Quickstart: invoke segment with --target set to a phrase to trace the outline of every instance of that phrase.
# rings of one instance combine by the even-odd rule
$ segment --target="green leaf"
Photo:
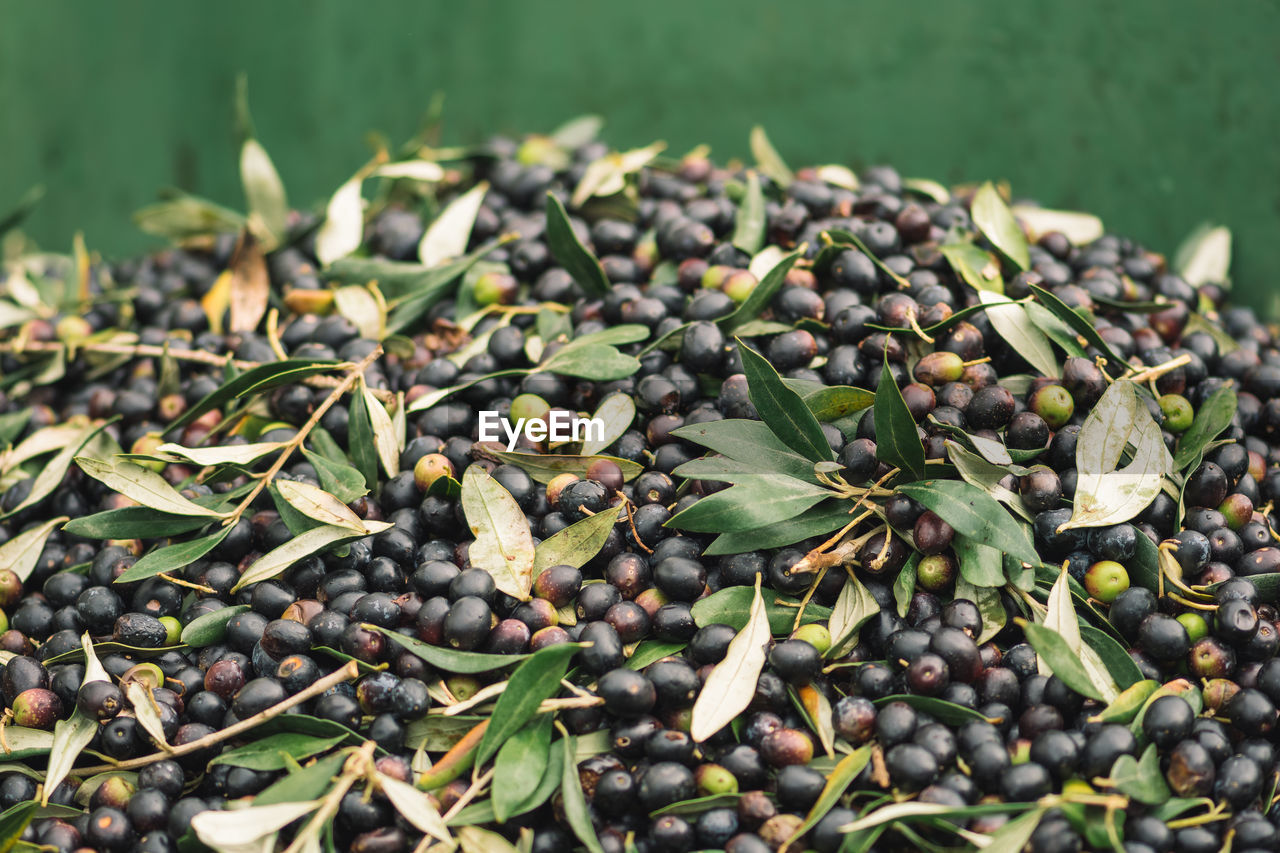
[[[62,516],[39,524],[17,535],[0,546],[0,566],[5,566],[15,573],[21,580],[26,581],[38,562],[48,538],[55,528],[67,521],[68,517]]]
[[[871,760],[871,745],[865,745],[842,758],[828,775],[823,790],[806,815],[802,823],[792,836],[797,838],[808,832],[838,804],[850,786]]]
[[[1111,384],[1086,418],[1078,438],[1076,461],[1079,479],[1074,499],[1072,516],[1060,529],[1107,526],[1127,521],[1145,509],[1162,489],[1165,477],[1172,472],[1173,460],[1163,440],[1161,431],[1131,381],[1120,380]],[[1135,448],[1130,462],[1120,466],[1127,444]]]
[[[716,665],[705,681],[692,710],[689,734],[695,741],[702,742],[720,730],[745,710],[754,696],[758,679],[766,661],[766,649],[772,638],[771,630],[758,580],[752,591],[752,601],[745,625],[730,643],[724,658]]]
[[[574,755],[574,738],[567,736],[561,740],[563,761],[561,785],[561,793],[565,818],[574,834],[590,853],[605,853],[592,824]]]
[[[640,368],[640,361],[633,356],[625,354],[612,346],[601,344],[590,344],[571,349],[567,347],[558,351],[539,366],[538,372],[548,372],[602,382],[613,381],[631,376]]]
[[[251,584],[274,577],[282,573],[296,562],[321,551],[366,535],[372,535],[392,527],[391,523],[364,521],[364,533],[357,533],[349,528],[326,525],[309,530],[291,539],[259,558],[245,571],[232,589],[233,593]]]
[[[249,605],[244,604],[224,607],[212,612],[203,614],[190,622],[183,629],[180,636],[180,642],[195,649],[219,643],[225,635],[227,623],[234,617],[251,609]]]
[[[197,813],[191,820],[191,827],[202,842],[219,853],[238,853],[242,851],[273,850],[278,832],[291,823],[312,813],[322,804],[318,801],[303,802],[285,802],[262,806],[256,804],[247,808],[233,811],[206,810]]]
[[[770,528],[721,534],[704,551],[704,556],[716,556],[776,548],[814,536],[825,534],[843,527],[850,519],[848,512],[850,502],[827,500],[796,516],[785,524]]]
[[[991,837],[991,841],[983,850],[987,853],[1021,853],[1028,843],[1044,814],[1045,809],[1037,809],[1019,816],[1009,821],[999,828]]]
[[[897,490],[934,511],[958,533],[981,545],[985,545],[1012,556],[1022,562],[1037,565],[1039,557],[1025,528],[1015,520],[991,497],[979,489],[963,481],[951,480],[927,480],[917,483],[899,486]]]
[[[1112,370],[1106,372],[1118,375],[1125,369],[1128,362],[1102,338],[1091,321],[1077,312],[1051,292],[1033,284],[1029,286],[1037,301],[1068,326],[1073,332],[1086,340],[1088,344],[1103,354]]]
[[[376,778],[384,793],[400,815],[421,832],[445,843],[452,843],[452,838],[431,797],[425,792],[418,790],[415,786],[375,770]]]
[[[451,674],[476,674],[494,671],[525,661],[530,655],[504,655],[455,650],[447,647],[432,645],[412,637],[371,625],[365,625],[367,629],[376,631],[434,667]]]
[[[987,291],[1003,295],[1004,289],[999,262],[992,254],[969,242],[960,242],[943,245],[940,250],[959,278],[980,292]]]
[[[1091,214],[1072,211],[1048,209],[1024,205],[1016,205],[1011,208],[1013,215],[1029,230],[1031,241],[1037,241],[1048,232],[1057,232],[1063,234],[1073,246],[1083,246],[1093,242],[1103,236],[1105,232],[1104,224],[1099,218]]]
[[[304,448],[302,452],[315,470],[321,488],[332,494],[344,503],[350,503],[368,492],[364,477],[357,469],[343,463],[334,461]]]
[[[496,819],[500,823],[505,822],[538,785],[547,769],[552,730],[552,715],[544,714],[528,722],[499,749],[494,765],[492,799]]]
[[[1103,694],[1093,683],[1078,655],[1072,651],[1060,633],[1044,626],[1029,623],[1023,626],[1028,640],[1041,660],[1069,687],[1081,695],[1101,701],[1105,701]]]
[[[147,553],[115,579],[114,583],[129,583],[147,579],[163,573],[182,568],[200,559],[216,547],[233,530],[232,525],[218,527],[214,532],[196,539],[166,546]]]
[[[1023,308],[1031,322],[1071,357],[1084,357],[1086,351],[1079,337],[1073,329],[1037,301],[1021,303]]]
[[[611,286],[598,259],[582,244],[573,230],[563,205],[553,193],[548,192],[546,198],[546,236],[548,247],[557,261],[579,285],[588,297],[602,297],[611,292]]]
[[[816,483],[811,460],[789,449],[762,421],[739,419],[726,419],[717,421],[681,426],[671,432],[674,436],[708,448],[729,458],[743,462],[756,471],[767,471]]]
[[[1280,602],[1280,573],[1265,573],[1256,575],[1247,576],[1256,590],[1260,600],[1270,603]],[[1209,586],[1207,591],[1212,594],[1216,592],[1226,580]]]
[[[532,576],[536,577],[540,572],[552,566],[569,565],[580,568],[600,552],[618,519],[617,510],[608,509],[577,522],[552,535],[535,546]]]
[[[7,725],[4,730],[8,751],[3,754],[5,758],[16,761],[48,754],[52,748],[54,740],[54,734],[48,731],[17,726]],[[41,772],[42,780],[45,774]]]
[[[844,648],[849,645],[862,625],[872,617],[880,612],[879,604],[871,593],[856,577],[850,576],[846,580],[834,605],[829,620],[829,629],[832,639],[829,657],[839,657]]]
[[[776,371],[766,359],[739,340],[738,344],[748,385],[748,396],[764,422],[779,440],[796,452],[814,462],[832,460],[834,455],[820,425],[798,394],[785,386]]]
[[[325,266],[356,251],[362,243],[364,227],[364,207],[362,195],[363,174],[359,174],[341,185],[331,197],[326,207],[325,220],[314,236],[314,251],[317,259]]]
[[[82,752],[87,748],[98,731],[99,725],[96,719],[86,716],[77,706],[67,719],[59,720],[55,723],[50,749],[41,805],[48,805],[51,794],[67,776]],[[81,644],[85,657],[85,672],[81,684],[110,680],[94,651],[92,642],[87,632],[81,636]]]
[[[918,566],[921,556],[918,552],[914,552],[895,579],[892,589],[899,617],[905,618],[917,584],[918,574]]]
[[[1228,284],[1232,245],[1232,234],[1226,226],[1213,226],[1207,222],[1201,224],[1184,240],[1175,253],[1173,266],[1190,285],[1197,287],[1205,283]]]
[[[882,274],[900,288],[905,289],[911,286],[907,280],[884,262],[881,258],[870,250],[859,236],[851,231],[836,229],[832,229],[822,233],[833,242],[828,248],[851,245],[855,247],[872,261]]]
[[[733,312],[715,322],[727,334],[736,332],[741,336],[745,336],[745,325],[753,321],[768,308],[774,297],[784,284],[787,274],[801,256],[801,252],[797,250],[782,257],[772,266],[746,298]]]
[[[925,454],[916,423],[907,406],[886,361],[882,364],[880,381],[876,392],[873,412],[876,426],[875,434],[877,457],[915,479],[925,477]]]
[[[516,598],[527,599],[532,585],[535,553],[527,518],[509,492],[483,469],[474,465],[467,468],[463,475],[461,502],[470,531],[475,538],[470,547],[470,558],[473,565],[486,570],[491,574],[498,589]]]
[[[255,740],[220,754],[211,761],[210,765],[225,764],[260,771],[283,770],[290,766],[289,758],[301,761],[314,755],[327,751],[345,740],[345,735],[330,737],[317,737],[294,733],[279,733]]]
[[[1128,686],[1099,713],[1090,717],[1089,722],[1096,722],[1130,724],[1160,686],[1158,682],[1148,679],[1142,679]]]
[[[560,681],[566,674],[570,658],[582,648],[579,644],[559,644],[542,648],[520,664],[509,678],[506,689],[500,694],[487,727],[477,748],[475,764],[480,766],[497,752],[498,748],[536,714],[540,704],[560,691]]]
[[[545,484],[560,474],[571,473],[584,477],[588,468],[598,460],[608,460],[617,464],[622,471],[624,482],[628,482],[643,473],[644,467],[633,461],[605,455],[588,456],[565,454],[543,454],[528,452],[493,450],[486,450],[487,453],[500,461],[520,468],[537,482]]]
[[[365,397],[361,394],[352,394],[349,405],[348,436],[348,450],[355,467],[362,475],[367,489],[371,491],[378,487],[378,457],[372,420]]]
[[[14,442],[26,427],[33,413],[30,407],[6,414],[0,415],[0,448],[6,447]]]
[[[75,461],[84,472],[113,490],[136,501],[144,506],[163,513],[214,518],[222,515],[206,507],[196,504],[184,497],[156,472],[117,456],[110,460],[78,455]]]
[[[679,654],[688,644],[681,642],[668,642],[653,640],[646,640],[640,642],[627,660],[625,666],[629,669],[640,670],[657,661],[669,656]]]
[[[978,297],[987,307],[986,315],[997,333],[1009,344],[1010,348],[1044,376],[1057,377],[1061,372],[1048,338],[1031,320],[1023,305],[988,291],[978,291]]]
[[[343,751],[320,759],[313,764],[287,774],[263,790],[253,801],[255,805],[263,806],[283,803],[316,800],[330,789],[333,779],[341,772],[348,755]]]
[[[871,392],[851,386],[828,386],[803,395],[804,403],[819,422],[832,422],[872,407],[875,401],[875,395]]]
[[[736,793],[727,793],[701,796],[686,800],[679,801],[654,810],[649,813],[650,819],[668,815],[699,815],[716,808],[735,808],[743,795]]]
[[[787,166],[770,141],[762,125],[757,125],[752,128],[749,138],[749,146],[760,173],[768,177],[781,188],[785,190],[794,181],[794,174]]]
[[[133,221],[143,232],[178,242],[186,241],[194,237],[236,233],[244,227],[245,217],[239,213],[197,196],[182,194],[172,198],[139,208],[133,215]]]
[[[255,139],[249,138],[244,141],[241,151],[240,164],[240,174],[249,212],[247,225],[268,251],[278,246],[285,236],[287,228],[288,205],[283,184],[265,148]]]
[[[340,363],[335,361],[319,361],[307,359],[291,359],[270,363],[248,370],[211,392],[167,426],[165,432],[170,433],[185,427],[207,412],[220,408],[226,403],[252,393],[259,393],[282,385],[293,384],[307,377],[332,371]]]
[[[416,264],[395,265],[395,262],[348,259],[336,263],[327,275],[332,278],[339,267],[346,273],[340,277],[362,283],[376,280],[387,299],[391,309],[386,322],[386,331],[388,335],[403,333],[416,323],[439,301],[455,289],[455,282],[488,254],[513,238],[506,236],[490,242],[467,255],[434,268]],[[378,272],[386,272],[388,266],[397,267],[392,275],[379,275]],[[365,276],[358,275],[356,271],[366,271]]]
[[[765,200],[757,174],[753,171],[747,171],[746,188],[737,212],[732,244],[749,255],[754,255],[763,247],[765,239],[766,219]]]
[[[745,586],[733,586],[721,590],[695,602],[692,606],[692,614],[698,627],[703,627],[709,624],[727,624],[740,632],[747,623],[754,597],[753,588]],[[776,634],[788,634],[796,617],[798,600],[771,593],[764,595],[764,605],[771,631]],[[832,612],[831,608],[810,603],[805,609],[801,625],[829,620]]]
[[[1139,760],[1130,755],[1121,755],[1112,766],[1110,774],[1113,785],[1120,792],[1133,799],[1148,805],[1159,805],[1168,801],[1172,794],[1161,771],[1159,755],[1155,745],[1151,743],[1143,753]]]
[[[876,699],[873,703],[879,708],[892,702],[902,702],[919,711],[927,713],[946,725],[958,726],[971,721],[985,721],[989,719],[974,709],[938,698],[914,694],[895,694]]]
[[[91,425],[73,434],[59,452],[43,466],[35,478],[28,495],[18,504],[0,516],[1,521],[41,502],[60,486],[74,457],[103,427]]]
[[[956,580],[954,598],[972,601],[978,606],[983,625],[981,633],[974,640],[980,645],[992,639],[1007,623],[1007,615],[999,591],[996,587],[980,587],[972,585],[963,576]]]
[[[305,482],[279,479],[272,482],[272,488],[296,511],[309,518],[324,524],[348,528],[363,534],[363,522],[347,505],[335,496],[318,487]]]
[[[971,206],[972,219],[979,230],[1003,255],[1023,270],[1029,269],[1030,263],[1026,238],[1012,213],[991,182],[983,183],[974,196]]]
[[[1180,437],[1174,457],[1174,468],[1178,471],[1194,470],[1193,465],[1198,465],[1208,444],[1230,425],[1231,420],[1237,409],[1238,396],[1233,388],[1223,387],[1212,394],[1198,409],[1191,425]]]
[[[604,434],[602,438],[585,441],[580,451],[580,455],[589,457],[599,453],[614,443],[630,428],[636,417],[636,405],[630,394],[624,393],[614,393],[605,398],[591,417],[604,423]]]
[[[719,533],[745,531],[784,523],[833,495],[828,489],[782,475],[762,474],[739,476],[738,485],[702,498],[667,521],[666,526],[696,532]]]
[[[419,261],[426,267],[433,268],[465,254],[474,224],[488,187],[487,182],[481,181],[469,190],[450,201],[426,229],[418,247]]]
[[[1125,648],[1110,635],[1081,621],[1079,629],[1083,642],[1097,654],[1120,689],[1123,690],[1143,680],[1144,676]]]

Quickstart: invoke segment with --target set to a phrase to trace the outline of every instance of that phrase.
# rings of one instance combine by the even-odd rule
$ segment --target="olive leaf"
[[[1083,316],[1049,291],[1032,283],[1029,287],[1038,302],[1089,344],[1103,354],[1109,365],[1115,365],[1109,373],[1118,374],[1127,364],[1126,360],[1101,337],[1090,317]]]
[[[582,114],[566,121],[549,134],[549,138],[559,147],[565,149],[574,149],[596,140],[605,123],[605,119],[601,115],[591,114]]]
[[[839,529],[849,521],[849,501],[826,500],[790,519],[785,525],[721,534],[704,551],[704,556],[717,556],[776,548]]]
[[[461,504],[474,540],[470,547],[470,560],[475,567],[487,570],[493,578],[498,589],[516,598],[527,600],[531,589],[535,552],[527,519],[513,497],[503,486],[480,467],[474,465],[467,468],[462,479]]]
[[[945,185],[931,179],[921,178],[903,178],[902,183],[903,190],[927,198],[944,205],[949,203],[951,199],[951,193]]]
[[[1000,483],[1009,472],[1008,469],[966,449],[953,440],[948,439],[945,443],[949,459],[965,482],[981,489],[1028,521],[1033,520],[1034,516],[1027,510],[1018,494]],[[975,435],[974,438],[985,442],[989,441]]]
[[[990,547],[1009,555],[1024,563],[1038,565],[1039,558],[1026,529],[1015,520],[990,495],[964,481],[934,479],[899,486],[897,490],[934,511],[958,533],[981,545]]]
[[[1056,634],[1086,674],[1091,687],[1097,695],[1091,696],[1105,702],[1113,700],[1121,690],[1104,662],[1095,650],[1084,643],[1081,632],[1081,623],[1075,611],[1070,590],[1070,579],[1065,564],[1049,593],[1043,627]],[[1065,682],[1069,678],[1056,670],[1061,665],[1072,669],[1072,664],[1047,660],[1044,654],[1040,654],[1038,665],[1042,674],[1057,674]],[[1068,682],[1068,686],[1081,692],[1077,687]]]
[[[584,477],[588,468],[600,459],[614,462],[622,472],[624,482],[629,482],[644,472],[644,466],[633,461],[605,455],[542,454],[518,451],[486,450],[487,453],[502,462],[516,466],[527,473],[534,481],[545,484],[560,474],[571,473]]]
[[[543,714],[528,722],[499,749],[494,764],[492,795],[495,818],[500,824],[511,816],[532,790],[536,788],[549,764],[549,752],[552,733],[552,715]]]
[[[1159,754],[1155,745],[1151,744],[1144,751],[1140,759],[1136,759],[1130,755],[1121,755],[1112,766],[1110,772],[1110,783],[1121,793],[1146,805],[1159,805],[1167,802],[1172,795],[1161,770]]]
[[[653,640],[646,640],[639,643],[629,656],[625,665],[628,669],[641,670],[650,664],[669,656],[678,654],[688,645],[683,642],[668,642]]]
[[[569,565],[580,568],[597,555],[603,547],[618,520],[618,510],[610,508],[581,520],[559,531],[541,542],[535,547],[532,573],[534,577],[547,568],[558,565]]]
[[[276,479],[272,484],[284,501],[299,512],[309,518],[327,525],[346,527],[362,535],[364,531],[364,523],[349,507],[335,496],[309,483],[284,479]]]
[[[922,556],[917,552],[913,552],[907,562],[900,571],[892,587],[896,607],[896,611],[901,618],[905,618],[917,585],[918,575],[918,565]]]
[[[429,268],[437,267],[447,261],[465,254],[473,227],[488,188],[487,182],[482,182],[451,201],[427,227],[418,246],[419,263]]]
[[[399,474],[399,455],[402,449],[402,443],[388,411],[361,379],[359,383],[360,394],[363,398],[371,425],[374,448],[383,469],[390,478]]]
[[[350,320],[359,332],[360,337],[372,340],[382,340],[386,335],[386,305],[375,283],[366,286],[356,285],[343,286],[334,291],[333,296],[335,310],[342,316]]]
[[[555,353],[538,367],[538,371],[547,372],[602,382],[607,382],[625,378],[635,373],[640,367],[639,359],[621,352],[616,347],[603,344],[590,344],[577,348],[565,347]]]
[[[956,600],[970,600],[978,606],[983,625],[981,633],[974,640],[980,645],[990,640],[1003,629],[1007,622],[1007,614],[1001,599],[999,589],[991,586],[980,587],[970,584],[964,577],[956,578],[954,596]]]
[[[407,783],[376,770],[374,775],[380,788],[401,816],[419,831],[446,844],[452,843],[451,834],[428,794]]]
[[[635,402],[629,394],[616,393],[610,395],[600,403],[591,418],[604,423],[604,431],[602,436],[584,441],[579,454],[585,456],[591,456],[600,452],[614,443],[629,429],[636,416]]]
[[[1081,695],[1101,701],[1106,701],[1102,692],[1093,683],[1078,655],[1069,648],[1066,642],[1060,634],[1041,625],[1029,623],[1023,626],[1028,641],[1036,651],[1040,663],[1061,679],[1070,688]]]
[[[443,646],[435,646],[412,637],[403,635],[377,626],[365,625],[368,629],[382,634],[387,638],[434,667],[452,674],[476,674],[494,671],[522,662],[528,655],[514,655],[492,654],[457,650]]]
[[[501,692],[476,750],[475,763],[481,765],[494,755],[503,744],[537,714],[540,704],[561,690],[560,682],[565,676],[571,658],[583,647],[579,644],[566,643],[544,647],[519,664],[508,680],[506,689]]]
[[[756,529],[784,523],[833,495],[829,489],[783,475],[769,474],[736,476],[736,484],[727,489],[702,498],[667,521],[667,526],[701,533],[731,533]]]
[[[1021,269],[1026,270],[1030,265],[1026,238],[1012,213],[992,183],[988,180],[978,189],[972,200],[971,211],[973,222],[986,238],[1007,258]]]
[[[1144,679],[1142,672],[1124,647],[1109,634],[1082,622],[1079,627],[1082,639],[1086,647],[1095,653],[1120,690],[1124,690]]]
[[[858,630],[867,621],[880,612],[879,604],[866,587],[854,576],[849,575],[832,609],[828,627],[832,638],[831,645],[827,657],[841,657],[852,647]]]
[[[749,622],[756,597],[749,586],[731,586],[700,599],[692,605],[691,611],[697,625],[703,627],[709,624],[726,624],[741,632]],[[776,634],[786,634],[794,622],[798,601],[775,594],[765,594],[764,599],[764,609],[771,631]],[[832,612],[830,608],[810,603],[805,609],[801,622],[803,624],[828,620]]]
[[[1076,463],[1079,476],[1071,517],[1060,529],[1106,526],[1128,521],[1147,507],[1163,487],[1165,477],[1173,471],[1173,459],[1163,440],[1160,428],[1139,396],[1133,382],[1123,380],[1112,383],[1085,419],[1078,437]],[[1130,444],[1133,449],[1130,461],[1121,467],[1122,455]]]
[[[357,175],[344,183],[333,195],[327,204],[324,223],[316,233],[314,251],[317,259],[325,266],[354,252],[362,243],[364,226],[362,189],[363,175]]]
[[[746,624],[730,643],[724,659],[716,665],[706,680],[692,709],[690,735],[697,742],[705,741],[729,723],[745,710],[754,696],[758,679],[766,661],[766,648],[772,637],[759,582],[757,577],[750,612]]]
[[[181,193],[172,198],[145,206],[135,211],[132,218],[137,227],[145,233],[168,239],[175,242],[183,242],[195,237],[239,232],[245,225],[245,217],[240,213],[198,196]]]
[[[122,685],[125,696],[133,710],[138,723],[157,745],[167,751],[170,747],[165,737],[162,723],[156,702],[152,695],[150,686],[138,679],[127,679]]]
[[[767,223],[764,195],[762,191],[758,175],[753,171],[747,171],[745,190],[737,212],[732,240],[732,244],[749,255],[753,255],[760,251],[764,243]]]
[[[136,501],[142,505],[164,513],[219,518],[226,515],[195,503],[181,495],[158,473],[118,456],[110,460],[78,455],[75,459],[78,466],[87,474],[117,492]]]
[[[1030,301],[1021,304],[1029,320],[1070,357],[1083,357],[1087,353],[1081,337],[1061,319],[1038,302]]]
[[[564,206],[553,193],[548,192],[546,198],[546,240],[551,253],[589,297],[602,297],[611,292],[611,286],[598,259],[580,241],[573,229]]]
[[[782,189],[786,189],[794,180],[794,174],[787,166],[770,141],[764,128],[759,124],[750,129],[749,146],[760,173],[768,177]]]
[[[322,488],[347,504],[368,492],[363,476],[359,471],[343,462],[336,461],[304,448],[303,455],[316,471],[317,478]]]
[[[816,483],[811,461],[788,447],[761,421],[738,419],[727,419],[683,426],[672,431],[673,436],[703,446],[732,460],[741,462],[743,466],[740,470],[751,472],[767,471]],[[680,476],[693,476],[681,472],[686,466],[682,466],[673,472]]]
[[[203,614],[190,622],[183,628],[180,637],[180,643],[196,649],[219,643],[225,635],[227,623],[234,617],[249,610],[250,606],[246,604],[223,607],[215,611]]]
[[[233,333],[253,332],[265,315],[271,292],[270,277],[262,246],[252,234],[246,231],[236,246],[231,259],[229,270],[231,274],[228,298],[229,306],[229,331]]]
[[[265,148],[255,139],[251,137],[245,140],[241,148],[240,167],[241,178],[249,212],[247,222],[249,228],[267,251],[276,248],[284,237],[287,229],[288,204],[283,184]]]
[[[658,141],[648,146],[623,152],[612,152],[589,163],[573,192],[570,204],[577,209],[594,197],[606,197],[625,191],[627,176],[635,173],[651,163],[666,147],[666,142]]]
[[[372,490],[378,487],[377,473],[379,462],[379,454],[377,448],[371,411],[366,398],[362,393],[352,394],[348,409],[348,448],[353,465],[363,476],[366,489]]]
[[[782,442],[799,454],[814,462],[831,460],[835,457],[819,423],[796,392],[785,386],[777,372],[765,358],[739,340],[738,345],[748,386],[748,396],[764,422]]]
[[[115,579],[114,583],[130,583],[149,578],[184,567],[202,558],[216,547],[229,534],[233,527],[229,525],[219,527],[210,533],[192,540],[176,543],[155,549],[144,555]]]
[[[70,520],[63,528],[67,533],[86,538],[109,539],[138,539],[161,538],[180,534],[205,526],[209,519],[198,517],[161,514],[149,508],[137,506],[106,511]]]
[[[66,777],[83,750],[87,748],[97,732],[99,727],[97,720],[86,715],[76,706],[68,718],[55,723],[43,788],[41,806],[47,806],[51,795]],[[97,681],[108,681],[109,677],[94,651],[92,640],[87,632],[81,636],[81,646],[84,652],[85,673],[82,679],[82,685]]]
[[[0,471],[8,472],[39,456],[64,449],[68,443],[77,439],[84,431],[84,427],[73,424],[59,424],[42,428],[31,434],[15,447],[0,454]]]
[[[809,810],[800,826],[779,849],[779,853],[787,853],[792,840],[801,838],[836,806],[850,786],[871,760],[872,746],[865,745],[844,756],[830,773],[820,794]]]
[[[264,392],[273,388],[298,382],[310,376],[331,371],[339,364],[335,361],[320,361],[308,359],[290,359],[266,364],[248,370],[223,384],[200,400],[167,426],[165,432],[171,433],[188,425],[207,412],[220,408],[227,403],[245,396]]]
[[[250,465],[269,454],[283,448],[285,442],[258,442],[239,445],[230,445],[194,448],[189,448],[173,443],[164,443],[156,448],[156,454],[165,454],[204,467],[227,464]]]
[[[373,171],[373,176],[394,179],[409,179],[427,183],[442,181],[446,175],[444,168],[434,161],[416,159],[384,164]]]
[[[381,532],[394,526],[388,522],[362,521],[363,531],[359,532],[344,526],[325,525],[304,532],[260,557],[245,571],[231,590],[235,592],[251,584],[277,576],[298,561],[339,544]]]
[[[36,505],[53,493],[62,482],[73,459],[102,429],[102,424],[85,426],[70,436],[67,442],[57,454],[45,464],[35,478],[28,495],[14,507],[0,515],[0,520],[10,517],[29,507]]]
[[[999,262],[994,256],[972,243],[962,242],[947,244],[940,247],[941,252],[957,275],[964,281],[978,291],[989,291],[1003,295],[1004,289]]]
[[[575,738],[566,734],[562,739],[562,776],[560,788],[565,818],[577,838],[590,853],[604,853],[604,849],[599,841],[595,831],[582,787],[575,754]]]
[[[953,541],[953,546],[959,566],[960,577],[974,587],[980,588],[1001,586],[1006,581],[1001,553],[998,548],[989,546],[958,532]]]
[[[905,289],[911,287],[910,282],[869,249],[864,242],[855,232],[838,229],[832,229],[823,233],[827,239],[832,240],[832,245],[825,249],[824,253],[840,251],[842,246],[852,245],[871,260],[884,276],[893,282],[899,287]],[[814,265],[819,268],[824,264],[821,255]]]
[[[1037,242],[1046,234],[1053,232],[1061,233],[1072,245],[1083,246],[1093,242],[1104,235],[1105,229],[1102,221],[1095,215],[1079,212],[1041,208],[1028,205],[1014,205],[1011,209],[1013,216],[1025,226],[1032,241]]]
[[[191,827],[200,841],[218,853],[246,853],[251,850],[271,850],[275,848],[275,839],[281,829],[293,822],[313,812],[321,806],[321,800],[304,802],[287,802],[268,805],[253,805],[246,808],[230,811],[208,810],[198,812],[191,820]]]
[[[877,457],[915,479],[925,477],[925,454],[916,423],[907,406],[886,361],[882,364],[880,381],[876,391],[873,412],[876,426],[875,435]]]
[[[864,389],[848,386],[828,386],[802,394],[805,404],[819,422],[834,422],[874,406],[875,394]]]
[[[1205,283],[1228,284],[1232,247],[1232,234],[1226,226],[1214,226],[1209,223],[1201,223],[1180,245],[1174,255],[1173,266],[1190,285],[1197,287]]]
[[[977,297],[987,306],[986,314],[995,330],[1010,346],[1020,356],[1044,376],[1055,377],[1060,374],[1060,369],[1047,337],[1030,319],[1023,306],[990,291],[980,290]]]
[[[992,835],[989,843],[982,849],[987,853],[1020,853],[1027,845],[1045,813],[1045,809],[1040,808],[1021,815],[1007,822]]]
[[[1200,405],[1190,427],[1180,436],[1173,461],[1174,469],[1178,471],[1192,471],[1198,466],[1208,444],[1229,426],[1237,408],[1238,396],[1232,387],[1223,387],[1216,391]]]
[[[26,581],[37,564],[44,549],[45,542],[54,529],[70,519],[66,516],[60,516],[26,530],[0,546],[0,564],[17,574],[20,580]]]
[[[894,822],[901,822],[920,817],[962,817],[966,819],[985,814],[1003,814],[1034,809],[1033,804],[999,802],[960,806],[916,801],[895,802],[872,809],[858,819],[837,828],[840,833],[848,834]]]

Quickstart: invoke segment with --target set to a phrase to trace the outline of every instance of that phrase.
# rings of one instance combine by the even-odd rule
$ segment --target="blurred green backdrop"
[[[365,131],[377,128],[398,142],[415,130],[434,92],[445,92],[445,142],[478,141],[493,132],[544,131],[583,111],[607,116],[606,138],[619,148],[665,138],[676,153],[706,141],[720,158],[745,155],[750,125],[762,122],[788,162],[894,163],[906,174],[952,181],[1006,177],[1019,195],[1099,213],[1110,227],[1168,253],[1203,219],[1230,225],[1236,237],[1234,279],[1252,303],[1267,302],[1280,255],[1280,7],[1272,0],[1207,3],[1194,0],[935,2],[689,2],[605,3],[588,0],[345,3],[338,0],[225,0],[216,4],[0,0],[0,211],[35,183],[49,191],[26,228],[45,247],[64,249],[82,228],[91,247],[115,256],[154,245],[128,218],[162,186],[175,186],[240,207],[232,113],[235,74],[247,71],[258,136],[272,154],[296,205],[320,202],[366,159]]]

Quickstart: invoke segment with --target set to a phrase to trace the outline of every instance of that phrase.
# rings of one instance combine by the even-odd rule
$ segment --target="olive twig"
[[[223,526],[234,525],[258,496],[271,482],[288,461],[293,452],[299,448],[324,415],[351,387],[364,372],[383,352],[380,344],[361,360],[350,368],[344,377],[280,451],[272,465],[262,474],[254,488],[250,491],[225,521]]]
[[[441,816],[443,821],[447,822],[469,804],[490,782],[494,774],[494,768],[493,767],[478,776],[473,777],[473,782],[445,814]]]
[[[318,833],[337,811],[343,798],[356,781],[367,776],[371,757],[376,744],[372,741],[366,741],[358,750],[352,753],[345,763],[343,771],[310,819],[297,834],[284,853],[296,853],[306,847],[309,838]]]
[[[233,725],[192,741],[175,746],[169,751],[162,751],[116,763],[79,768],[78,772],[86,777],[94,774],[118,770],[127,770],[145,766],[164,760],[183,756],[216,745],[246,732],[341,683],[352,680],[360,674],[358,662],[353,660],[335,672],[318,680],[293,696]]]

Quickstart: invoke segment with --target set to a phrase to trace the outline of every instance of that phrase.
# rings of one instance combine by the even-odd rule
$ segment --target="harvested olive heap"
[[[950,850],[1154,853],[1280,850],[1277,770],[1280,362],[1274,330],[1225,301],[1228,233],[1204,228],[1172,260],[1105,232],[1096,217],[1017,204],[992,183],[950,189],[881,167],[789,169],[757,129],[753,165],[716,166],[703,151],[668,159],[658,146],[612,154],[580,120],[553,135],[377,156],[316,211],[291,212],[269,157],[253,138],[242,149],[247,215],[183,196],[141,211],[142,227],[175,238],[175,248],[132,261],[104,263],[86,250],[9,258],[0,306],[1,627],[0,850],[469,852],[473,853]],[[548,427],[577,418],[580,434],[548,437]]]

